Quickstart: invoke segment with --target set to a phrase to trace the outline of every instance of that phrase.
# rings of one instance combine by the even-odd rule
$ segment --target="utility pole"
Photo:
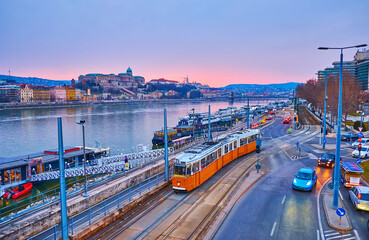
[[[208,142],[211,142],[212,138],[211,140],[211,118],[210,105],[209,105],[208,120]]]
[[[339,90],[338,107],[337,124],[336,149],[334,171],[334,177],[333,184],[334,182],[333,191],[333,200],[332,205],[333,209],[337,209],[338,207],[339,196],[340,178],[340,169],[341,147],[341,132],[342,110],[342,93],[343,71],[343,49],[356,48],[364,47],[368,45],[364,44],[360,44],[362,45],[357,45],[353,46],[337,48],[337,47],[333,48],[325,47],[319,47],[318,50],[327,50],[331,49],[340,50],[340,59],[339,82]]]
[[[249,118],[249,108],[250,110],[249,103],[249,98],[248,96],[247,107],[247,129],[250,129]]]
[[[165,180],[168,181],[169,181],[169,174],[168,153],[168,144],[167,127],[167,112],[165,107],[164,109],[164,137],[165,155]]]
[[[325,149],[326,141],[326,120],[327,104],[327,97],[328,99],[327,94],[327,74],[325,74],[325,88],[324,105],[324,112],[323,125],[324,123],[323,128],[323,142],[322,149]]]
[[[192,137],[194,141],[195,137],[195,109],[193,108],[191,109],[193,113],[192,117],[193,119],[192,127],[193,125],[193,136]]]
[[[68,239],[68,223],[67,210],[66,191],[65,176],[64,149],[63,144],[62,123],[62,118],[58,116],[58,144],[59,158],[60,180],[60,194],[61,216],[61,221],[62,235],[62,239],[64,240]]]

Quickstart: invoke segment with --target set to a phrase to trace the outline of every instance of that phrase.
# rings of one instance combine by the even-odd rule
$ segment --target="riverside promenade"
[[[128,206],[133,206],[138,203],[141,196],[163,185],[164,180],[161,174],[164,170],[164,161],[162,157],[159,159],[154,159],[146,164],[128,172],[110,182],[108,180],[106,184],[101,184],[95,188],[89,190],[89,197],[85,198],[78,194],[68,198],[68,212],[70,227],[70,231],[75,232],[83,225],[78,225],[78,213],[80,224],[88,222],[92,225],[92,222],[97,220],[99,216],[108,214],[108,210],[117,207],[122,207],[123,202],[127,202]],[[43,206],[35,211],[18,218],[6,225],[0,226],[1,232],[0,238],[11,239],[15,237],[22,239],[27,238],[43,231],[44,236],[42,238],[52,235],[60,235],[60,224],[60,209],[58,203]],[[223,134],[238,130],[246,127],[244,123],[240,123]],[[186,148],[182,148],[174,152],[170,157],[171,162],[174,157]],[[185,147],[189,147],[195,144],[200,143],[203,139],[198,140]],[[98,204],[105,206],[96,208]],[[115,200],[111,198],[115,196]]]

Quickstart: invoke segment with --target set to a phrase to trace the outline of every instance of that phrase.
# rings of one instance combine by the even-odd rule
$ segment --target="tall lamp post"
[[[318,50],[326,50],[333,49],[340,50],[340,63],[339,84],[339,91],[338,108],[337,125],[336,148],[336,152],[334,168],[334,181],[333,198],[333,202],[332,207],[337,210],[338,204],[339,195],[340,179],[340,158],[341,152],[340,145],[341,137],[342,103],[342,92],[343,70],[343,50],[345,49],[354,48],[358,48],[368,46],[365,44],[360,44],[362,45],[357,45],[353,46],[337,48],[323,47],[319,47]]]
[[[326,141],[326,120],[327,104],[327,97],[328,99],[327,92],[327,74],[325,74],[325,88],[324,105],[324,113],[323,124],[324,122],[323,131],[323,143],[322,148],[325,149]]]
[[[360,127],[362,127],[362,124],[364,120],[364,112],[362,112],[361,117]]]
[[[195,110],[193,107],[191,110],[193,113],[192,117],[193,119],[193,124],[192,122],[193,130],[193,139],[195,139]]]
[[[82,125],[83,142],[83,148],[84,162],[83,160],[84,168],[84,176],[85,188],[85,192],[83,196],[86,197],[88,197],[87,188],[87,183],[86,166],[86,161],[87,161],[86,157],[86,153],[85,148],[86,150],[85,143],[85,133],[84,126],[85,120],[81,120],[77,121],[77,124]]]

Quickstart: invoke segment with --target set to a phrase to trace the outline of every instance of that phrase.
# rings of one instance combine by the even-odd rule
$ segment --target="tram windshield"
[[[174,175],[180,175],[185,176],[185,173],[186,167],[182,165],[175,165],[174,168]]]

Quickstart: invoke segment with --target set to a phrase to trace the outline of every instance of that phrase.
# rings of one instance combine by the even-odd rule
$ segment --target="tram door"
[[[200,174],[196,174],[199,170],[199,161],[195,162],[192,165],[192,171],[194,179],[193,182],[194,180],[194,185],[195,187],[199,186],[200,182],[199,183]]]

